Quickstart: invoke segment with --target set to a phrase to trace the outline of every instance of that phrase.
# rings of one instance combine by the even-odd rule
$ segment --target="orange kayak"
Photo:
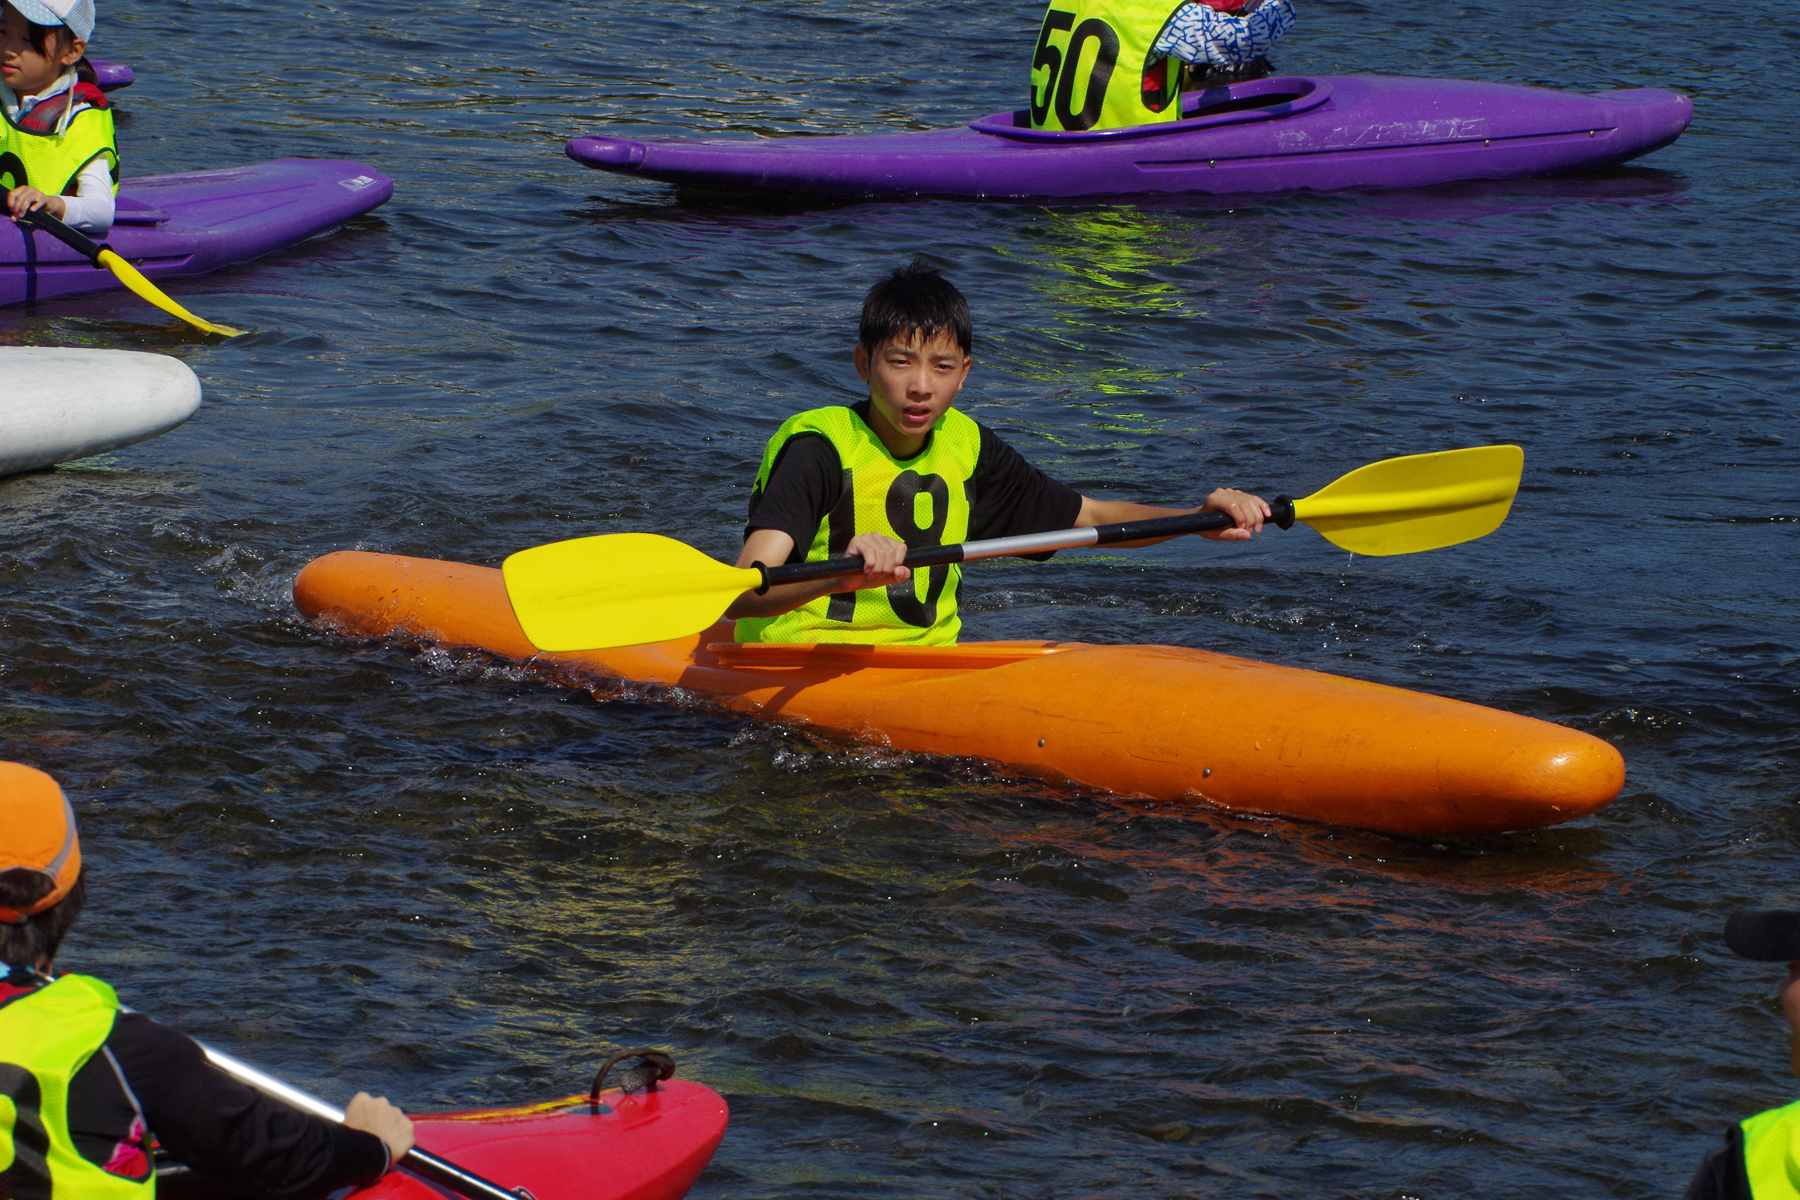
[[[730,708],[829,727],[902,750],[989,759],[1025,775],[1090,785],[1117,793],[1427,837],[1473,835],[1544,826],[1576,819],[1609,804],[1624,784],[1624,761],[1611,745],[1584,733],[1539,720],[1393,687],[1191,649],[1040,642],[978,642],[949,647],[733,644],[727,623],[685,639],[600,651],[540,655],[519,629],[497,568],[345,550],[310,562],[294,583],[300,612],[357,637],[406,636],[548,665],[574,679],[602,674],[708,694]],[[1217,713],[1231,713],[1229,731],[1216,720]]]

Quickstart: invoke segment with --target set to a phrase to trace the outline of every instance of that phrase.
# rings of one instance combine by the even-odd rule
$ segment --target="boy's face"
[[[855,349],[855,364],[859,378],[870,385],[872,417],[877,418],[877,433],[885,423],[904,441],[910,452],[916,452],[925,437],[954,402],[971,369],[973,359],[960,348],[953,333],[941,331],[927,341],[914,333],[887,341],[870,354],[859,342]]]

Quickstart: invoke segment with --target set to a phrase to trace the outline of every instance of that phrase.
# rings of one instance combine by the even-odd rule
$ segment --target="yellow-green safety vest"
[[[113,182],[113,192],[118,192],[119,164],[113,112],[109,109],[89,108],[75,114],[62,135],[23,131],[0,108],[0,188],[8,189],[29,185],[48,195],[77,195],[79,173],[97,157],[106,157]]]
[[[759,495],[766,486],[782,449],[797,434],[814,433],[826,437],[837,451],[843,473],[843,492],[836,507],[821,520],[804,561],[817,561],[844,554],[850,539],[863,532],[883,533],[915,548],[958,543],[967,540],[970,515],[969,488],[980,455],[980,426],[952,408],[940,418],[919,455],[903,460],[895,458],[868,425],[852,408],[835,406],[805,412],[787,419],[767,445],[755,485]],[[954,645],[961,627],[957,607],[962,575],[960,563],[913,569],[911,578],[897,585],[822,596],[793,611],[769,618],[744,618],[735,622],[738,642],[815,642]]]
[[[1181,4],[1170,8],[1164,0],[1052,0],[1042,23],[1031,67],[1029,114],[1032,128],[1075,131],[1118,128],[1177,120],[1180,114],[1180,85],[1183,63],[1153,52],[1154,43]]]
[[[1760,1113],[1741,1122],[1745,1167],[1754,1200],[1800,1200],[1800,1100],[1788,1105]]]
[[[93,977],[70,974],[0,1007],[0,1181],[9,1181],[13,1200],[151,1200],[154,1194],[154,1172],[137,1181],[115,1175],[82,1158],[75,1146],[68,1125],[68,1086],[78,1071],[104,1045],[120,1006],[113,988]]]

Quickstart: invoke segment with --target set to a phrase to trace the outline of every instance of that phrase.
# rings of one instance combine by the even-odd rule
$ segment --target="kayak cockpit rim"
[[[746,643],[718,641],[705,643],[705,650],[717,657],[718,665],[725,668],[806,667],[841,671],[871,668],[976,671],[1087,647],[1083,642],[974,642],[943,646],[848,643]]]
[[[1294,76],[1278,76],[1183,93],[1182,116],[1179,120],[1109,129],[1073,131],[1030,128],[1028,111],[1020,110],[1000,113],[970,121],[967,127],[977,132],[1022,141],[1052,145],[1129,139],[1192,131],[1203,128],[1281,118],[1309,111],[1324,104],[1332,94],[1330,81]]]

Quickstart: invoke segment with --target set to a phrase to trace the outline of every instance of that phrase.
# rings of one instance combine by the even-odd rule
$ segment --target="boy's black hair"
[[[972,353],[972,322],[966,298],[937,270],[918,258],[876,283],[865,296],[859,326],[859,342],[871,356],[884,344],[894,339],[927,341],[944,332],[951,333],[964,354]]]
[[[85,873],[84,869],[65,898],[45,910],[29,917],[23,924],[0,923],[0,964],[35,968],[40,960],[54,959],[64,937],[79,917],[85,901]],[[27,907],[47,894],[54,885],[42,872],[16,868],[0,873],[0,906],[15,908]]]

